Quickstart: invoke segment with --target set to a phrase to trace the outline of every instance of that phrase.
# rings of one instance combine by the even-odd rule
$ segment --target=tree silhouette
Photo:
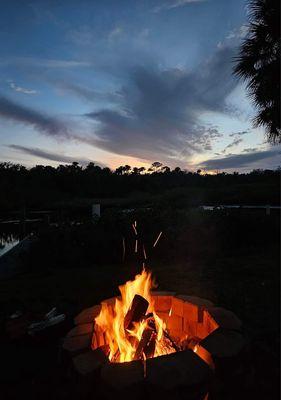
[[[276,143],[281,142],[280,119],[280,33],[279,25],[280,17],[280,8],[278,0],[252,0],[249,4],[249,32],[241,47],[234,73],[246,81],[249,95],[258,109],[257,114],[254,119],[254,126],[264,126],[269,140]]]

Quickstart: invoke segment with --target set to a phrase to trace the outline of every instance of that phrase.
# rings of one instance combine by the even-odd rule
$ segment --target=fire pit
[[[173,399],[207,399],[211,381],[215,372],[229,367],[229,360],[233,360],[240,355],[245,345],[245,341],[241,332],[241,322],[232,312],[215,306],[209,301],[201,298],[168,292],[151,291],[153,284],[150,273],[145,270],[120,288],[121,296],[108,299],[95,306],[82,311],[75,319],[76,327],[69,332],[62,346],[71,356],[75,373],[87,380],[90,388],[95,381],[95,388],[108,398],[130,396],[134,398],[167,398],[173,396]]]

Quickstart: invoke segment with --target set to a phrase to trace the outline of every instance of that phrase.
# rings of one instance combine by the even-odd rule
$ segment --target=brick
[[[98,347],[102,346],[106,344],[105,337],[105,332],[101,330],[98,326],[99,325],[95,325],[95,339],[97,344],[97,348]]]
[[[156,310],[156,312],[160,311],[164,311],[169,312],[171,308],[172,302],[172,296],[160,295],[162,296],[153,296],[154,301],[154,306]]]
[[[167,324],[167,329],[169,330],[173,329],[174,330],[178,330],[183,331],[183,318],[177,315],[173,315],[173,313],[170,317],[168,316],[166,324]]]
[[[94,332],[92,337],[91,346],[92,350],[94,350],[98,348],[99,346],[97,339],[96,333]]]
[[[202,306],[204,308],[212,307],[213,305],[214,304],[210,301],[206,299],[195,296],[184,295],[182,294],[177,294],[176,297],[181,299],[185,301],[193,304],[198,306]]]
[[[183,328],[186,333],[190,336],[193,337],[197,337],[197,325],[198,323],[194,321],[190,321],[185,319],[184,322],[184,326]]]
[[[194,349],[193,351],[205,362],[207,363],[210,368],[214,371],[215,367],[214,362],[212,356],[204,347],[200,346],[200,344],[197,344]]]
[[[87,335],[76,336],[70,337],[66,337],[63,343],[63,349],[71,353],[72,355],[81,353],[89,349],[91,341],[92,335]]]
[[[93,332],[94,324],[95,323],[89,323],[85,324],[81,324],[76,326],[71,330],[68,332],[67,337],[79,336],[81,335],[90,334]]]
[[[213,318],[208,311],[204,310],[203,318],[203,322],[205,326],[208,333],[209,334],[219,327],[219,326],[215,320]]]
[[[88,308],[84,310],[79,314],[75,317],[74,321],[76,325],[94,322],[94,320],[98,315],[100,313],[101,307],[100,305],[95,305],[95,306]]]
[[[187,318],[189,321],[198,322],[198,306],[189,302],[184,302],[183,311],[184,309],[184,318]]]
[[[176,294],[176,292],[168,291],[152,291],[151,293],[153,297],[156,296],[175,296]]]
[[[197,337],[201,339],[203,339],[208,336],[209,332],[205,324],[201,323],[198,323],[196,329]]]
[[[101,302],[102,304],[105,303],[110,306],[114,307],[115,305],[116,299],[117,299],[121,300],[121,296],[117,296],[115,297],[109,298],[104,300]]]
[[[182,329],[178,330],[179,329],[172,329],[172,328],[168,330],[169,335],[173,338],[176,343],[177,343],[182,340],[184,340],[186,336],[184,331]]]
[[[233,357],[239,354],[243,348],[246,344],[245,338],[243,336],[240,332],[230,330],[226,329],[218,328],[201,341],[200,344],[203,347],[213,356],[221,358],[226,358]]]
[[[174,297],[172,299],[172,306],[171,304],[172,310],[172,315],[177,315],[181,317],[183,317],[184,313],[184,301],[181,299]]]
[[[74,368],[79,374],[84,375],[89,375],[94,373],[98,370],[105,364],[109,362],[108,358],[105,352],[102,348],[99,348],[95,350],[91,350],[77,356],[73,357],[73,362]]]
[[[173,394],[173,390],[189,386],[199,386],[204,384],[211,377],[211,371],[207,364],[200,359],[192,350],[188,350],[179,352],[147,360],[147,376],[146,380],[148,384],[158,388],[169,391]]]
[[[101,377],[104,382],[113,389],[121,391],[137,384],[143,381],[144,377],[144,370],[143,365],[141,361],[133,361],[126,363],[109,363],[102,366],[101,371]]]

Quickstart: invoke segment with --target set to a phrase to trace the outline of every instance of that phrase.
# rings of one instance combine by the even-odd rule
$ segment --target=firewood
[[[169,345],[173,347],[175,351],[179,351],[180,349],[176,344],[172,338],[170,337],[169,333],[165,330],[164,329],[163,334],[165,339],[169,344]],[[154,318],[150,317],[149,316],[148,323],[149,327],[157,333],[155,322]],[[152,314],[148,314],[147,316],[151,315]]]
[[[125,330],[129,330],[133,328],[133,324],[140,321],[144,318],[145,315],[149,305],[148,301],[141,296],[139,295],[135,295],[133,299],[132,303],[125,317],[124,322],[124,326]]]
[[[143,357],[143,353],[145,355],[145,359],[153,357],[154,354],[157,335],[156,331],[148,326],[143,332],[142,337],[139,343],[135,354],[134,359],[135,360],[141,359]]]

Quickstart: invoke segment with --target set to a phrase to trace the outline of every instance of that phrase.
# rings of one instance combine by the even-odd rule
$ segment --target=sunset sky
[[[195,170],[199,168],[208,170],[247,171],[256,168],[277,168],[280,164],[280,146],[271,146],[265,142],[264,129],[253,129],[250,121],[255,112],[247,98],[243,84],[232,75],[233,60],[246,33],[247,9],[244,1],[238,0],[87,0],[17,0],[10,0],[1,6],[0,21],[1,46],[0,53],[0,161],[9,161],[30,166],[38,164],[53,165],[77,161],[84,165],[91,161],[114,168],[119,165],[148,166],[155,160],[171,167],[179,166],[184,169]]]

